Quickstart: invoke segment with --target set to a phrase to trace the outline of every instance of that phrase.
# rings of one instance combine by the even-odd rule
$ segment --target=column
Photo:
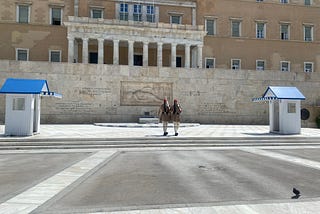
[[[162,49],[163,43],[159,42],[157,45],[157,65],[158,67],[162,67]]]
[[[196,24],[196,8],[192,8],[192,25],[195,26]]]
[[[176,48],[177,44],[173,43],[171,45],[171,67],[175,68],[176,66]]]
[[[119,40],[113,40],[113,64],[115,65],[119,65]]]
[[[74,0],[74,16],[77,17],[79,16],[79,0]]]
[[[134,41],[128,40],[128,64],[129,66],[133,66],[134,49]]]
[[[86,38],[82,38],[83,45],[82,48],[82,63],[87,64],[88,64],[88,40],[90,39]]]
[[[143,42],[143,66],[146,67],[148,66],[148,42]]]
[[[98,64],[104,64],[104,39],[100,38],[98,40]]]
[[[73,63],[74,59],[74,38],[72,37],[68,37],[68,61],[69,63]]]
[[[134,6],[133,4],[128,4],[128,20],[133,20]]]
[[[198,62],[197,65],[198,63],[198,68],[203,68],[202,63],[202,51],[203,45],[202,44],[197,46],[198,50]]]
[[[185,44],[185,68],[190,68],[190,44]]]
[[[142,20],[143,22],[147,21],[146,15],[147,13],[147,6],[143,4],[142,5],[142,12],[141,10],[142,14]]]

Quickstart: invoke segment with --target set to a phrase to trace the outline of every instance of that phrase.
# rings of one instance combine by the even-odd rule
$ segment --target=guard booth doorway
[[[273,111],[273,127],[272,130],[276,132],[279,132],[279,104],[278,100],[276,100],[271,104],[273,105],[269,107],[272,108],[270,112]],[[272,114],[270,114],[270,118],[271,116]]]

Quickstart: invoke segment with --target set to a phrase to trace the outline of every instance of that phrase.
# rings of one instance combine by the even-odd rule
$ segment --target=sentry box
[[[39,133],[40,127],[40,107],[41,101],[40,96],[51,96],[59,98],[62,98],[62,95],[50,91],[46,80],[34,79],[20,79],[8,78],[5,82],[1,89],[0,88],[0,93],[6,94],[6,100],[5,123],[5,135],[10,136],[30,136]]]
[[[305,96],[295,87],[270,86],[269,86],[261,98],[253,98],[253,102],[269,102],[269,116],[270,132],[274,133],[285,134],[300,134],[301,130],[301,100],[305,100]]]

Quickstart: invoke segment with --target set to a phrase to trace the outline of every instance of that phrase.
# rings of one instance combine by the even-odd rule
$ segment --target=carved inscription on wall
[[[205,93],[206,92],[194,91],[196,90],[192,90],[188,91],[182,91],[179,93],[183,96],[188,97],[198,97]]]
[[[72,101],[70,102],[60,102],[56,103],[57,109],[62,110],[66,112],[82,113],[85,112],[91,112],[94,106],[93,103],[83,102],[76,101]]]
[[[224,103],[204,103],[199,105],[199,109],[200,113],[204,114],[219,113],[226,113],[230,111]]]
[[[172,87],[172,83],[161,83],[153,82],[149,83],[143,82],[133,82],[123,81],[122,83],[121,81],[120,98],[120,105],[123,106],[157,106],[162,102],[164,97],[167,97],[168,100],[172,100],[172,93],[173,95]]]
[[[94,88],[88,87],[84,87],[82,88],[76,88],[76,90],[78,90],[80,95],[98,96],[100,95],[107,94],[111,93],[111,89],[107,88]]]

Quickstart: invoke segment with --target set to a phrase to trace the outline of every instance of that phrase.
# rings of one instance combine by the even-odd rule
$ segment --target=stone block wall
[[[173,99],[178,99],[183,109],[182,122],[194,122],[212,124],[268,124],[268,103],[254,103],[250,100],[255,97],[260,97],[269,85],[280,86],[296,86],[307,97],[306,101],[302,101],[302,108],[307,108],[310,112],[310,119],[301,122],[303,127],[315,127],[315,117],[320,114],[319,101],[320,75],[316,73],[298,73],[288,72],[243,70],[237,71],[218,69],[197,69],[145,67],[135,67],[110,65],[80,64],[37,62],[27,62],[0,60],[0,87],[7,78],[26,78],[47,79],[50,90],[63,94],[63,99],[43,97],[41,104],[41,123],[82,123],[105,122],[138,122],[139,117],[148,114],[155,116],[165,95],[172,104]],[[5,95],[0,95],[0,123],[4,123],[5,101]]]

